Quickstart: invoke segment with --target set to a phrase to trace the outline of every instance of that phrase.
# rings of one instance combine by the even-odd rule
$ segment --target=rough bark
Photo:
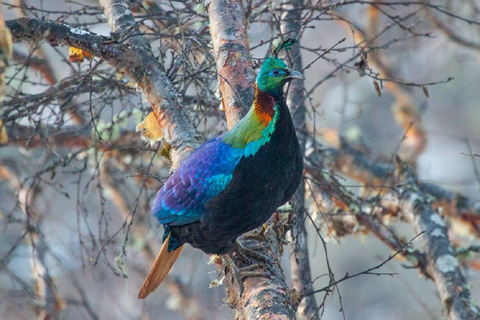
[[[228,128],[231,129],[246,113],[250,107],[254,96],[255,75],[253,71],[249,48],[245,17],[245,13],[242,5],[242,1],[234,0],[235,1],[215,0],[210,2],[208,9],[209,13],[210,27],[219,81],[219,86],[222,97],[222,103],[226,116]]]
[[[227,270],[227,290],[230,305],[237,309],[236,314],[236,319],[295,319],[295,312],[291,292],[286,283],[284,274],[280,264],[280,259],[283,249],[285,232],[289,226],[288,215],[280,214],[275,214],[265,225],[239,238],[239,242],[246,248],[263,255],[268,261],[247,254],[250,263],[245,265],[249,270],[249,276],[244,277],[241,284],[243,290],[241,295],[238,286]],[[241,1],[214,0],[209,3],[209,15],[212,39],[219,75],[220,90],[222,95],[222,103],[225,109],[229,129],[242,117],[251,105],[253,98],[255,79],[251,64],[248,42],[244,9]],[[236,256],[234,262],[238,267],[245,264],[241,257]]]
[[[461,210],[474,211],[460,203],[458,197],[435,186],[419,182],[412,168],[406,163],[397,158],[396,165],[373,162],[359,152],[350,148],[346,143],[342,143],[341,150],[329,149],[322,153],[321,157],[310,157],[309,160],[323,168],[329,167],[361,182],[365,186],[364,199],[356,201],[354,197],[346,192],[342,194],[337,191],[327,190],[327,198],[335,199],[334,207],[343,208],[350,214],[346,215],[336,214],[336,220],[331,221],[334,229],[340,232],[337,236],[358,231],[359,225],[355,221],[360,222],[360,227],[374,234],[393,250],[399,250],[404,244],[396,234],[382,223],[382,217],[397,216],[406,220],[417,234],[423,233],[420,238],[422,245],[419,251],[409,249],[400,253],[406,258],[422,273],[435,283],[447,315],[449,319],[476,319],[480,317],[479,311],[470,294],[469,287],[456,259],[453,248],[448,236],[448,228],[444,219],[462,220]],[[478,236],[478,227],[471,225],[472,235]],[[382,186],[381,191],[373,191],[376,185]],[[324,182],[321,177],[315,177],[320,183]],[[470,221],[466,220],[462,223],[469,225]],[[444,213],[443,218],[439,213],[439,209]]]
[[[246,248],[254,251],[258,254],[264,255],[262,259],[258,259],[257,255],[248,255],[249,263],[245,263],[239,256],[234,262],[240,267],[247,267],[251,276],[246,276],[242,281],[243,292],[239,298],[239,290],[227,272],[227,291],[230,304],[236,308],[235,319],[295,319],[295,306],[297,294],[289,289],[286,283],[280,260],[285,242],[284,237],[290,226],[289,216],[292,212],[276,212],[262,227],[250,232],[239,238],[240,243]]]
[[[416,233],[424,232],[421,237],[422,245],[426,255],[426,270],[435,283],[448,318],[454,320],[480,319],[480,311],[470,294],[469,286],[461,270],[448,236],[448,229],[446,223],[437,211],[433,208],[431,199],[420,190],[417,179],[411,167],[397,158],[397,170],[396,175],[401,185],[397,190],[399,197],[398,208],[402,214],[413,227]]]

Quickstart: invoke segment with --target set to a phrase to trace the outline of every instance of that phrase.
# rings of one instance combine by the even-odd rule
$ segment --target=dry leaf
[[[4,22],[2,21],[0,25],[0,47],[2,52],[5,57],[10,58],[11,58],[12,54],[13,47],[13,43],[11,34],[10,29],[6,27]]]
[[[6,129],[6,127],[3,123],[2,119],[0,119],[0,144],[7,144],[8,142],[8,137]]]
[[[297,305],[298,302],[302,296],[296,289],[292,289],[291,292],[291,297],[292,303],[293,305]]]
[[[90,60],[93,59],[93,55],[87,51],[74,47],[69,47],[69,61],[72,62],[76,62],[80,63],[84,61],[85,58]]]
[[[374,80],[373,83],[374,81],[374,86],[378,96],[381,97],[381,90],[379,85],[377,81]]]
[[[141,133],[142,139],[146,140],[147,142],[152,144],[159,141],[163,138],[162,131],[156,115],[152,110],[143,121],[136,126],[136,131]]]

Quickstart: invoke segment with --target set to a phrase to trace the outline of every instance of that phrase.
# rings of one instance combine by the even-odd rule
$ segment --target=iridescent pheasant
[[[139,294],[139,298],[145,298],[162,282],[178,257],[184,244],[188,243],[194,247],[211,254],[225,254],[231,252],[237,237],[261,225],[268,220],[277,207],[281,206],[291,198],[300,182],[303,168],[303,160],[293,124],[283,93],[283,85],[293,79],[304,79],[300,73],[287,67],[284,61],[276,57],[277,51],[275,55],[266,59],[262,65],[256,81],[254,101],[247,115],[229,131],[218,137],[207,142],[192,153],[165,183],[154,200],[152,212],[164,227],[164,243],[147,277]]]

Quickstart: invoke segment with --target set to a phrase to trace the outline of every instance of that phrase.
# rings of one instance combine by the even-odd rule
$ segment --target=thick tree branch
[[[194,149],[199,146],[199,136],[181,109],[173,85],[153,55],[150,50],[119,43],[109,38],[97,35],[89,31],[72,27],[62,24],[32,19],[22,18],[8,21],[7,26],[11,29],[14,40],[31,40],[36,41],[45,40],[54,45],[62,44],[79,48],[85,50],[106,61],[135,80],[156,113],[163,132],[163,137],[172,147],[171,155],[173,168],[177,166]]]
[[[250,262],[249,267],[253,276],[245,277],[242,282],[243,294],[239,296],[240,290],[229,277],[227,282],[230,304],[236,307],[237,311],[236,318],[249,319],[295,319],[294,305],[280,263],[284,238],[288,220],[287,216],[280,214],[275,214],[265,225],[239,238],[240,243],[245,247],[263,255],[268,258],[268,262],[261,261],[255,256],[248,256]],[[244,9],[241,1],[213,0],[209,5],[209,16],[216,60],[223,103],[229,128],[239,121],[253,101],[255,79],[250,60],[246,25]],[[239,266],[245,263],[240,256],[233,261]]]
[[[208,10],[209,12],[210,28],[219,78],[219,85],[222,96],[222,104],[226,115],[228,128],[232,128],[247,112],[253,100],[255,79],[249,50],[245,16],[242,1],[235,0],[233,1],[215,0],[210,2]]]
[[[404,218],[410,223],[417,234],[425,232],[421,237],[423,244],[422,250],[424,254],[416,252],[406,252],[401,254],[410,259],[426,275],[435,282],[449,319],[473,319],[479,317],[479,310],[471,299],[467,283],[454,256],[454,251],[448,237],[448,232],[446,224],[435,208],[441,203],[447,201],[452,196],[447,192],[443,192],[440,188],[420,183],[410,167],[398,158],[396,165],[382,164],[376,164],[357,151],[353,150],[344,142],[340,150],[331,149],[322,153],[322,157],[308,157],[312,163],[323,163],[320,167],[330,167],[352,178],[359,180],[366,187],[363,195],[367,202],[351,202],[345,195],[333,194],[338,204],[343,203],[343,208],[352,212],[350,216],[356,217],[361,223],[365,227],[393,249],[403,244],[395,237],[389,236],[389,229],[375,227],[375,221],[363,212],[370,212],[380,217],[386,213],[390,215],[396,215]],[[457,210],[454,216],[447,215],[446,218],[462,219]],[[368,199],[376,199],[369,205]],[[431,196],[443,197],[438,200]],[[320,178],[319,183],[325,182]]]
[[[399,200],[398,207],[401,213],[414,228],[417,233],[424,232],[421,238],[426,255],[427,261],[427,271],[432,277],[436,285],[445,310],[449,319],[480,319],[480,311],[478,307],[471,297],[469,287],[463,275],[458,262],[454,255],[454,251],[448,237],[448,229],[445,222],[433,207],[429,199],[428,195],[422,192],[419,187],[417,178],[410,167],[405,163],[397,158],[397,171],[396,175],[401,185],[397,190],[399,194]]]

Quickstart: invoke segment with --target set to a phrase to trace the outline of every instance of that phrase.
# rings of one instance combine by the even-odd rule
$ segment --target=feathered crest
[[[283,41],[274,49],[273,53],[274,57],[278,58],[279,53],[283,50],[287,51],[291,49],[291,48],[297,41],[297,40],[293,38],[289,38],[289,39]]]

